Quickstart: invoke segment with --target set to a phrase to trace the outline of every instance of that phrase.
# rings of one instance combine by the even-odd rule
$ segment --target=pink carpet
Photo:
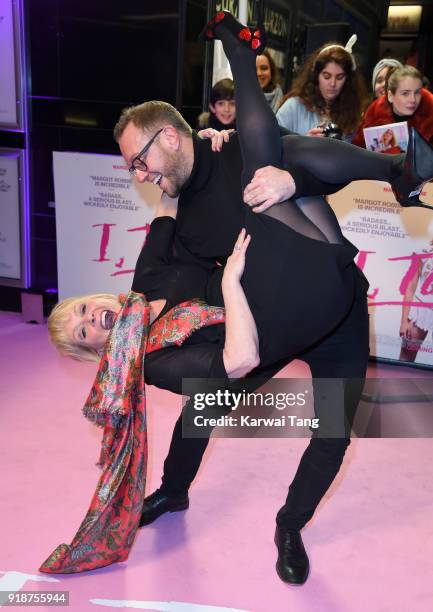
[[[98,478],[99,431],[86,422],[80,411],[94,377],[95,367],[59,358],[48,344],[45,326],[23,324],[18,314],[0,313],[1,421],[0,590],[67,590],[70,594],[70,609],[80,611],[114,608],[156,610],[171,612],[217,612],[230,610],[254,612],[365,612],[426,612],[433,609],[433,447],[431,439],[355,439],[350,447],[342,471],[303,535],[312,565],[310,578],[302,588],[284,585],[275,574],[276,551],[273,541],[275,514],[283,501],[306,441],[301,439],[217,439],[212,442],[190,496],[190,509],[184,513],[170,514],[140,531],[128,562],[86,574],[65,577],[39,574],[37,568],[60,542],[70,542],[85,513]],[[148,389],[150,454],[148,493],[159,485],[163,461],[181,401],[171,393]],[[432,376],[419,370],[382,366],[379,370],[381,376]],[[299,361],[283,372],[287,376],[308,376],[308,370]],[[372,366],[370,375],[377,376],[378,368]]]

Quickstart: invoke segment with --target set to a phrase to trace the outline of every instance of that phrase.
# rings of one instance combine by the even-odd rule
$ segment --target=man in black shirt
[[[156,184],[171,197],[179,196],[175,238],[175,247],[178,257],[187,262],[195,262],[209,269],[217,262],[224,264],[232,249],[243,222],[245,212],[241,184],[242,162],[237,137],[232,138],[218,154],[213,152],[209,141],[200,140],[174,108],[164,102],[148,102],[124,112],[115,128],[114,134],[131,173],[140,181]],[[277,515],[276,541],[279,551],[277,570],[280,577],[287,583],[301,584],[307,580],[309,565],[299,532],[309,519],[338,472],[350,438],[323,438],[313,435],[289,490],[286,502]],[[355,300],[345,320],[319,344],[297,356],[308,363],[314,378],[344,377],[362,379],[365,374],[368,352],[368,328],[366,304],[366,291],[368,284],[359,272]],[[182,439],[182,418],[176,424],[168,456],[165,462],[161,488],[145,499],[141,524],[148,524],[165,512],[183,510],[189,506],[188,488],[197,473],[208,439]],[[335,216],[323,200],[314,205],[326,219],[330,243],[335,236],[344,241]],[[353,414],[362,391],[360,385],[351,385],[346,391]],[[287,175],[282,201],[294,193],[296,184]],[[271,377],[285,364],[281,362],[262,374],[261,378]]]

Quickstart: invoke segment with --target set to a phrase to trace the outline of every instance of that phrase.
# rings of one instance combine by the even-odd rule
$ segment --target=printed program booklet
[[[374,127],[364,128],[363,132],[366,144],[366,148],[371,151],[385,153],[399,153],[406,152],[409,135],[407,122],[398,122]]]

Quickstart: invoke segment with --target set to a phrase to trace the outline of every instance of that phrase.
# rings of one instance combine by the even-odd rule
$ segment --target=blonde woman
[[[380,97],[371,104],[366,111],[352,142],[358,146],[365,147],[365,141],[363,133],[364,128],[379,126],[402,121],[407,121],[409,127],[413,127],[428,142],[433,144],[433,94],[423,87],[423,75],[414,66],[402,66],[390,70],[388,76],[385,95]]]

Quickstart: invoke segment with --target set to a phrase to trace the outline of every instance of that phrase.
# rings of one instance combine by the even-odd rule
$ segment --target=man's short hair
[[[180,132],[186,135],[190,136],[192,132],[191,128],[179,112],[171,105],[163,101],[150,101],[124,109],[114,128],[114,139],[118,142],[128,124],[131,123],[138,128],[149,131],[156,131],[168,124],[173,126]]]

